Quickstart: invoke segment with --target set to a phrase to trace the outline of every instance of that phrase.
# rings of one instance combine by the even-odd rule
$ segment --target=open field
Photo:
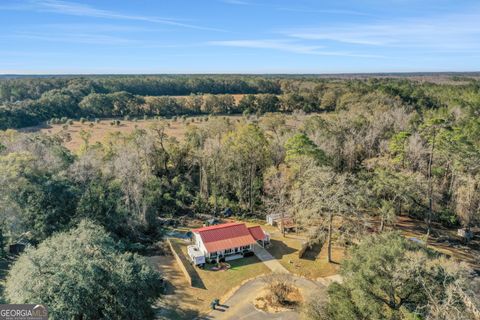
[[[68,137],[65,142],[65,146],[72,151],[78,151],[83,143],[80,133],[82,130],[91,133],[89,143],[92,144],[105,141],[106,137],[110,134],[118,133],[123,134],[128,134],[137,129],[146,129],[160,121],[166,122],[168,125],[165,131],[169,137],[173,137],[180,141],[184,138],[186,131],[189,126],[203,127],[207,125],[209,121],[205,121],[205,118],[222,117],[229,119],[233,122],[239,122],[247,120],[241,115],[234,115],[220,116],[196,116],[188,117],[184,120],[180,118],[176,119],[164,119],[160,120],[152,119],[135,121],[131,120],[126,121],[120,118],[120,126],[110,124],[113,119],[103,119],[98,123],[94,123],[87,121],[83,123],[79,121],[73,121],[73,124],[64,129],[62,124],[46,125],[21,129],[22,132],[39,132],[49,134],[62,134]],[[286,115],[288,125],[295,128],[301,124],[306,116],[302,116]]]
[[[226,94],[233,97],[237,105],[246,94]],[[178,96],[169,96],[167,97],[178,99],[188,98],[190,96],[188,95],[184,96],[180,95],[176,95]],[[151,96],[153,97],[162,97],[160,96]],[[150,97],[150,96],[146,96],[146,98]],[[203,96],[205,96],[204,94]]]

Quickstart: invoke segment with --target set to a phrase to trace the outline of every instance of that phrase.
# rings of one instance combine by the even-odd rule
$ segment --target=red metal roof
[[[255,240],[264,240],[265,238],[265,234],[260,226],[252,226],[254,227],[249,227],[248,229],[251,234]]]
[[[195,229],[191,231],[199,234],[208,252],[213,252],[254,244],[256,241],[244,223],[232,222],[234,223],[228,223],[206,227]]]
[[[204,227],[193,229],[192,232],[196,232],[197,233],[203,231],[211,230],[220,229],[235,225],[243,224],[244,223],[234,222],[230,222],[222,224],[221,224]]]

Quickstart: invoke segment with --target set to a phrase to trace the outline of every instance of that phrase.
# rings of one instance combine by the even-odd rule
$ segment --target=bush
[[[294,292],[296,288],[293,285],[290,275],[286,274],[271,274],[263,278],[265,284],[268,292],[267,297],[270,301],[273,306],[286,306],[290,304],[289,295]]]

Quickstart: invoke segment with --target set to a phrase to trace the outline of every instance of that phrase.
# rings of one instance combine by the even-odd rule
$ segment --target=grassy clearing
[[[159,122],[159,120],[151,119],[143,120],[143,119],[135,121],[131,120],[126,121],[122,119],[117,119],[121,121],[119,126],[109,124],[114,119],[103,119],[98,123],[92,123],[88,121],[82,123],[79,121],[73,121],[73,124],[64,129],[62,124],[48,125],[32,127],[19,130],[25,132],[39,132],[52,135],[60,133],[68,134],[69,138],[64,144],[68,149],[74,152],[78,151],[84,143],[80,134],[81,130],[91,133],[89,141],[90,145],[100,142],[103,143],[110,134],[119,134],[123,135],[131,133],[136,129],[147,129],[152,125]],[[203,127],[208,125],[209,121],[203,121],[208,116],[195,116],[187,117],[185,121],[179,118],[177,120],[169,119],[161,119],[169,125],[164,132],[170,137],[174,137],[179,141],[182,141],[189,127]],[[303,123],[303,118],[309,116],[300,116],[286,115],[287,119],[287,124],[291,127],[297,127]],[[209,118],[224,117],[235,123],[245,121],[245,118],[241,115],[231,115],[227,116],[220,115],[216,116],[209,116]]]

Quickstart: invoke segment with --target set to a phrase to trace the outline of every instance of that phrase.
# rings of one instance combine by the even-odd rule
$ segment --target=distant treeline
[[[166,117],[187,114],[216,114],[281,112],[291,112],[297,110],[308,112],[330,111],[339,108],[345,108],[359,101],[359,97],[373,93],[384,98],[399,99],[403,102],[416,108],[435,108],[453,102],[461,106],[477,106],[479,98],[479,82],[474,80],[462,85],[443,85],[395,79],[330,80],[313,77],[294,78],[290,77],[234,76],[110,76],[31,78],[0,79],[0,129],[16,128],[36,125],[53,118],[61,118],[139,116],[145,115]],[[240,102],[235,101],[233,94],[244,94]],[[448,92],[455,93],[455,101],[449,101]]]
[[[146,112],[151,114],[155,110],[171,110],[164,115],[189,113],[189,105],[181,106],[179,101],[168,98],[150,99],[142,96],[181,96],[193,94],[257,94],[262,93],[277,94],[281,93],[280,85],[277,80],[267,79],[256,77],[219,77],[196,76],[188,77],[180,76],[176,77],[168,76],[112,76],[110,77],[77,77],[31,78],[9,79],[0,80],[0,129],[13,128],[35,125],[55,117],[106,116],[115,116],[142,113]],[[192,112],[200,112],[194,104]],[[163,114],[159,111],[155,114]],[[144,105],[147,99],[148,104]]]

